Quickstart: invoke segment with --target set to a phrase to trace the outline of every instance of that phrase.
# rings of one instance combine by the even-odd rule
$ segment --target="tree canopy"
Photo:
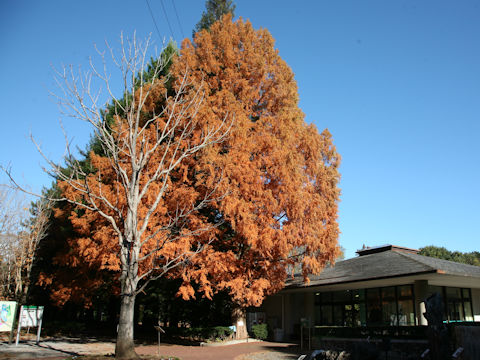
[[[229,14],[212,25],[209,30],[197,33],[193,43],[188,40],[183,41],[179,59],[172,67],[173,77],[187,76],[192,84],[203,84],[207,95],[197,116],[206,123],[215,124],[227,116],[234,116],[234,125],[226,141],[208,148],[201,158],[189,159],[191,169],[221,168],[223,176],[219,186],[220,192],[226,194],[223,199],[210,207],[211,213],[225,221],[222,231],[204,252],[195,257],[190,268],[182,273],[185,282],[180,291],[184,297],[193,296],[190,281],[200,282],[207,295],[215,288],[228,289],[236,301],[249,305],[259,305],[265,295],[282,288],[289,268],[297,263],[301,263],[304,276],[319,272],[327,262],[333,262],[339,253],[338,244],[337,203],[339,199],[339,156],[336,152],[330,133],[325,129],[320,135],[315,126],[306,124],[302,113],[298,106],[298,92],[293,72],[281,58],[274,46],[274,40],[266,29],[254,30],[251,24],[240,19],[234,23]],[[205,185],[211,184],[217,175],[207,169],[204,176]],[[186,73],[184,69],[193,69]]]
[[[319,134],[315,126],[306,124],[298,103],[298,92],[293,72],[280,57],[267,30],[254,30],[250,23],[240,20],[235,22],[227,15],[208,30],[197,33],[193,43],[185,39],[179,56],[173,63],[170,76],[174,79],[186,79],[192,89],[202,89],[203,99],[196,112],[196,130],[192,138],[220,125],[226,118],[234,120],[228,138],[182,161],[168,179],[168,191],[153,213],[145,237],[154,234],[147,247],[151,250],[168,235],[156,232],[169,221],[168,214],[180,208],[195,207],[208,194],[214,192],[222,196],[186,216],[183,231],[191,232],[192,237],[185,233],[176,241],[147,257],[147,261],[160,265],[175,257],[179,250],[189,250],[198,243],[206,247],[185,264],[172,270],[168,276],[184,279],[179,294],[186,299],[196,296],[192,284],[198,284],[199,291],[209,297],[218,290],[226,290],[238,304],[259,305],[265,296],[282,288],[289,271],[300,263],[304,276],[320,272],[327,262],[333,262],[339,253],[337,213],[339,172],[339,158],[327,129]],[[61,302],[76,298],[86,301],[88,296],[86,289],[97,289],[104,284],[104,276],[119,274],[118,239],[106,220],[93,211],[68,206],[57,209],[56,216],[70,218],[77,235],[70,237],[68,244],[55,258],[56,263],[75,270],[77,282],[69,282],[64,272],[40,278],[45,284],[55,282],[55,298]],[[102,173],[102,189],[117,205],[125,202],[124,195],[115,190],[116,178],[104,156],[90,152],[92,167]],[[154,82],[144,110],[153,113],[164,100],[164,82]],[[211,226],[211,231],[193,237],[195,230]],[[191,91],[184,94],[186,101],[192,100],[197,92]],[[60,187],[74,197],[75,191],[67,186]],[[152,267],[140,264],[140,275]],[[142,206],[151,205],[153,200],[147,196]],[[97,271],[105,275],[96,278]]]
[[[456,262],[463,263],[471,265],[480,266],[480,252],[476,251],[463,253],[458,251],[451,251],[443,247],[431,246],[427,246],[422,248],[421,247],[419,254],[422,255]]]

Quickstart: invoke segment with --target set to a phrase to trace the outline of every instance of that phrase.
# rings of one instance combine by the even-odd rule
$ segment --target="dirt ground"
[[[258,342],[250,342],[237,344],[220,346],[191,346],[167,344],[161,344],[160,355],[165,358],[176,357],[182,360],[206,360],[211,359],[234,360],[254,360],[297,359],[300,354],[305,353],[300,351],[296,345],[284,343]],[[4,341],[0,342],[0,359],[36,359],[41,358],[46,360],[61,359],[74,359],[79,356],[98,355],[108,355],[113,356],[115,346],[113,341],[99,341],[93,338],[52,338],[42,341],[37,346],[34,341],[23,341],[17,346]],[[137,345],[136,350],[139,355],[157,358],[158,354],[158,345]]]

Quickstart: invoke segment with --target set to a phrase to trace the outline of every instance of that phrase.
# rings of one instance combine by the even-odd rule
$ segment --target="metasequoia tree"
[[[197,112],[204,99],[204,90],[201,83],[191,83],[188,78],[189,69],[185,69],[184,76],[171,79],[167,76],[162,76],[164,67],[172,60],[163,56],[148,62],[147,53],[149,42],[140,43],[135,39],[125,41],[122,35],[120,56],[109,48],[113,60],[121,71],[124,87],[121,99],[116,97],[112,89],[104,55],[100,52],[104,66],[101,71],[91,62],[91,73],[77,75],[71,67],[57,73],[62,94],[57,97],[64,113],[86,122],[93,128],[94,140],[100,151],[88,153],[90,168],[87,172],[83,163],[75,159],[67,148],[67,170],[47,159],[50,166],[49,172],[56,178],[61,194],[55,201],[65,201],[71,204],[69,217],[81,237],[77,242],[76,249],[86,262],[94,262],[98,267],[119,273],[120,293],[121,301],[116,349],[116,358],[134,358],[133,325],[135,296],[146,287],[148,282],[189,261],[209,243],[214,235],[216,224],[197,213],[206,205],[221,198],[215,187],[202,186],[203,179],[199,176],[195,188],[189,186],[184,174],[188,169],[185,160],[197,157],[211,145],[222,141],[230,127],[223,121],[200,124],[197,120]],[[91,87],[95,80],[102,81],[111,99],[113,114],[106,114],[99,100],[99,93]],[[209,169],[219,177],[219,169]]]
[[[207,297],[217,290],[227,290],[240,306],[259,305],[265,296],[282,288],[288,272],[298,263],[307,282],[309,274],[320,272],[327,262],[332,263],[340,252],[337,242],[339,232],[337,220],[339,161],[330,133],[325,129],[320,135],[314,125],[305,124],[304,115],[298,106],[298,92],[293,72],[281,58],[268,31],[264,29],[254,30],[249,22],[241,20],[233,22],[229,14],[208,29],[198,32],[193,43],[184,39],[179,59],[172,65],[172,76],[180,78],[186,77],[191,84],[203,84],[206,96],[197,114],[198,122],[220,125],[227,114],[235,113],[235,122],[227,139],[206,149],[201,158],[187,160],[199,168],[223,168],[223,178],[217,186],[220,192],[226,194],[222,200],[208,205],[203,212],[211,217],[220,217],[224,223],[219,229],[221,231],[203,252],[191,260],[190,266],[177,270],[184,282],[179,292],[185,299],[194,296],[192,282],[200,283],[200,289]],[[205,171],[204,177],[205,184],[214,184],[215,171]]]

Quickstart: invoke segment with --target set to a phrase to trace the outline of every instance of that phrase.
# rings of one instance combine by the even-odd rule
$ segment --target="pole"
[[[303,325],[301,325],[301,329],[300,340],[300,348],[303,349]]]
[[[20,311],[18,319],[18,324],[16,340],[15,346],[18,346],[20,334],[21,326],[21,319],[23,311],[23,304],[20,309]]]
[[[308,350],[311,350],[311,328],[309,325],[308,331],[309,341]]]
[[[43,312],[43,307],[41,311],[38,307],[37,309],[37,322],[38,320],[37,327],[38,325],[37,335],[36,344],[38,345],[40,340],[41,328],[42,328]],[[38,317],[39,317],[41,318],[38,319]]]

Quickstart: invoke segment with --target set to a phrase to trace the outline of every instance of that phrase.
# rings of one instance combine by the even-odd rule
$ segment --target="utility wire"
[[[158,37],[159,35],[159,40],[162,40],[162,36],[161,35],[155,19],[148,0],[146,0],[147,5],[151,16],[154,23],[155,27],[157,31]]]
[[[167,22],[169,28],[172,36],[172,39],[176,38],[175,37],[173,33],[173,31],[171,25],[169,21],[168,16],[165,9],[163,2],[163,0],[160,0],[161,5]]]
[[[182,38],[185,38],[184,34],[183,29],[180,22],[177,10],[175,5],[175,1],[173,0],[171,0],[176,16],[177,20],[182,36]]]

